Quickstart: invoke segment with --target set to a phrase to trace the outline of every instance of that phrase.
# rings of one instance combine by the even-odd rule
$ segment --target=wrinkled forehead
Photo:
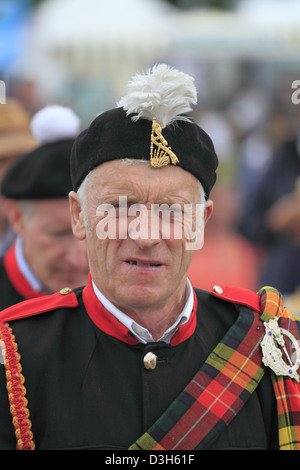
[[[198,201],[200,196],[199,189],[201,186],[197,178],[187,171],[179,167],[169,165],[163,168],[156,169],[151,167],[149,162],[126,159],[106,162],[98,166],[90,173],[87,191],[88,196],[109,197],[124,196],[133,197],[142,202],[157,202],[175,198],[185,203],[192,203]]]
[[[39,229],[50,229],[59,226],[71,227],[69,215],[69,202],[67,197],[61,198],[35,200],[25,200],[17,201],[17,204],[23,215],[26,227],[32,231]]]

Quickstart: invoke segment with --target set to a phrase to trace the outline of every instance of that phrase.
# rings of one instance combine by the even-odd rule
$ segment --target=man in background
[[[30,119],[29,115],[22,105],[17,100],[9,98],[5,104],[0,105],[0,184],[6,171],[13,162],[20,156],[38,146],[38,143],[30,131]],[[6,206],[3,196],[0,193],[0,256],[3,256],[12,243],[15,235],[8,221]]]
[[[2,309],[26,299],[37,297],[55,292],[66,286],[72,288],[86,283],[88,270],[85,243],[77,241],[72,233],[68,199],[68,194],[71,189],[70,170],[70,153],[74,138],[79,128],[79,119],[69,108],[58,107],[46,107],[35,115],[32,121],[33,132],[40,143],[36,148],[17,159],[4,176],[1,188],[2,194],[6,199],[8,219],[16,235],[16,240],[0,261],[0,308]]]

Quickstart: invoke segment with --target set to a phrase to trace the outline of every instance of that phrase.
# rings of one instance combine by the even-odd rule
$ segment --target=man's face
[[[71,193],[71,205],[74,233],[80,238],[86,238],[90,269],[93,280],[102,293],[113,303],[126,313],[133,309],[162,307],[169,303],[178,303],[184,294],[186,283],[186,276],[193,254],[192,249],[186,249],[187,238],[174,236],[175,230],[183,228],[182,215],[178,219],[177,214],[184,210],[185,205],[200,205],[200,195],[197,181],[194,176],[180,168],[171,165],[158,169],[153,169],[149,165],[137,164],[125,164],[119,160],[104,163],[95,169],[91,183],[87,191],[86,208],[87,227],[84,227],[83,215],[80,211],[77,194]],[[168,214],[170,223],[165,224],[161,215],[157,215],[154,207],[176,207],[176,214],[172,212]],[[209,215],[210,205],[205,211],[205,217]],[[191,222],[195,226],[195,216]],[[105,229],[109,231],[105,237]],[[120,200],[124,205],[119,206]]]
[[[86,245],[84,241],[80,241],[75,238],[72,232],[69,208],[69,204],[67,199],[55,199],[53,200],[45,200],[34,202],[32,210],[24,222],[20,233],[23,237],[24,241],[24,255],[31,269],[40,282],[52,292],[58,291],[64,287],[74,288],[86,284],[88,272],[88,267],[86,249]]]

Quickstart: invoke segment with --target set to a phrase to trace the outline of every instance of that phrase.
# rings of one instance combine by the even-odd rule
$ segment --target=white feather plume
[[[127,111],[127,115],[134,114],[132,119],[136,121],[141,118],[152,120],[154,117],[163,128],[176,120],[190,120],[187,116],[182,115],[192,110],[192,105],[197,104],[197,93],[193,77],[170,67],[165,64],[157,64],[145,74],[137,74],[128,82],[128,92],[116,105],[123,107]]]
[[[48,105],[36,113],[31,120],[31,131],[36,140],[42,144],[54,142],[75,137],[78,133],[80,129],[81,121],[74,111],[70,108],[58,105]]]

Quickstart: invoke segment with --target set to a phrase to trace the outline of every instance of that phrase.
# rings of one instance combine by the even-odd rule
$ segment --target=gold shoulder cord
[[[162,129],[160,125],[153,118],[152,127],[151,139],[150,156],[150,162],[151,166],[157,168],[168,165],[170,163],[175,165],[180,161],[175,154],[168,145],[167,140],[163,137],[162,133]]]
[[[16,450],[35,450],[35,445],[33,441],[33,435],[31,431],[31,423],[29,419],[28,402],[25,396],[26,394],[26,390],[24,386],[25,379],[22,373],[22,368],[20,362],[20,355],[17,351],[17,345],[11,329],[8,324],[1,323],[0,326],[0,344],[6,373],[7,387],[11,413],[13,418],[13,422],[17,443]]]

